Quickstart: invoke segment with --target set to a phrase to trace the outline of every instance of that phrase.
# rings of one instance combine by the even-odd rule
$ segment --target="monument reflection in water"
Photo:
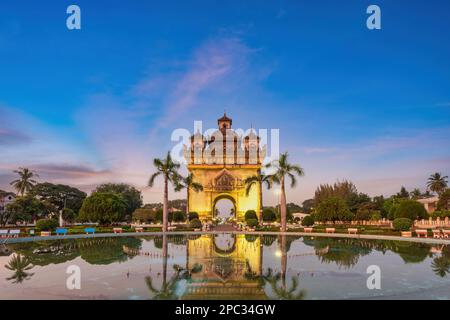
[[[55,299],[258,299],[371,299],[450,299],[450,250],[448,246],[395,241],[377,241],[358,239],[343,239],[266,235],[262,236],[224,233],[213,235],[174,235],[143,237],[125,237],[82,239],[59,241],[49,241],[4,245],[0,249],[0,299]],[[65,270],[72,265],[78,265],[82,271],[82,290],[68,290],[65,285],[68,276]],[[372,265],[380,266],[382,274],[382,290],[368,290],[367,285],[367,268]]]

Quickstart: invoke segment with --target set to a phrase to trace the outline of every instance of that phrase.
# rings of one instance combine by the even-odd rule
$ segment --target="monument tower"
[[[246,195],[244,182],[246,178],[258,174],[261,169],[261,165],[265,155],[265,148],[260,148],[260,139],[253,129],[244,133],[241,129],[239,132],[232,129],[232,119],[225,114],[217,120],[218,129],[207,137],[198,131],[191,136],[191,145],[184,148],[184,155],[187,161],[189,172],[193,174],[194,181],[203,184],[203,191],[197,192],[189,189],[189,211],[198,213],[201,220],[209,220],[214,218],[215,206],[220,199],[228,199],[233,203],[236,220],[243,221],[246,210],[254,210],[258,213],[260,209],[259,196],[259,186],[252,188],[248,196]]]

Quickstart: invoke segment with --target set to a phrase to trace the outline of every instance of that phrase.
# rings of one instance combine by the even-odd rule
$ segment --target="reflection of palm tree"
[[[279,239],[280,248],[281,254],[281,273],[274,274],[270,268],[267,270],[266,274],[262,276],[263,282],[270,284],[272,290],[275,295],[278,299],[289,300],[301,300],[305,298],[306,292],[305,290],[298,290],[299,282],[297,277],[292,276],[292,284],[290,288],[287,288],[286,280],[287,260],[287,254],[288,250],[287,245],[287,239],[286,235],[281,235]]]
[[[444,256],[441,256],[434,259],[431,265],[433,272],[437,275],[441,277],[445,277],[446,275],[450,273],[450,259]]]
[[[34,267],[31,263],[29,259],[19,254],[13,257],[5,267],[6,268],[12,271],[14,271],[14,273],[11,277],[7,278],[8,281],[13,280],[13,283],[21,283],[25,280],[27,280],[31,278],[34,274],[35,273],[26,272]]]
[[[178,298],[176,293],[177,285],[180,280],[186,279],[190,279],[192,273],[196,273],[201,271],[202,267],[196,263],[191,270],[184,269],[178,265],[172,265],[175,272],[169,281],[167,281],[167,269],[168,247],[167,235],[165,233],[163,236],[163,281],[161,286],[159,290],[154,287],[152,277],[148,276],[145,278],[146,284],[148,288],[154,295],[153,299],[158,300],[173,300]]]
[[[175,273],[167,283],[166,275],[165,271],[163,277],[163,282],[159,290],[154,287],[152,279],[149,275],[145,278],[148,289],[154,294],[154,300],[170,300],[177,299],[176,290],[177,285],[180,278],[180,274],[181,270],[174,267]]]
[[[302,289],[298,291],[299,283],[298,278],[294,276],[292,278],[292,284],[290,288],[287,288],[285,279],[283,279],[282,273],[278,273],[274,274],[271,268],[269,268],[262,278],[263,282],[269,284],[276,298],[282,300],[303,300],[306,295],[306,290]],[[281,279],[281,284],[279,283]]]
[[[163,252],[163,281],[160,290],[157,290],[153,285],[152,277],[148,276],[145,278],[147,286],[150,291],[154,293],[154,299],[159,300],[171,300],[176,298],[175,291],[179,276],[179,272],[174,268],[176,272],[169,282],[167,282],[167,255],[168,257],[167,251],[168,249],[167,236],[165,233],[163,236],[163,244],[162,248]]]

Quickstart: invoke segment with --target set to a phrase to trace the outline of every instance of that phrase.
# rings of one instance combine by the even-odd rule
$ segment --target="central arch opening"
[[[234,201],[233,202],[232,198],[226,197],[218,197],[215,202],[214,207],[214,218],[219,219],[219,224],[226,223],[231,219],[235,218],[236,208]]]

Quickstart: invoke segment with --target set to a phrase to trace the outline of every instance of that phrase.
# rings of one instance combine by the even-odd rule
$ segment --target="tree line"
[[[411,220],[422,219],[427,219],[429,216],[423,205],[415,200],[422,198],[427,198],[432,197],[434,192],[439,198],[437,205],[437,211],[432,215],[442,217],[450,216],[450,189],[448,189],[448,177],[436,172],[428,177],[427,186],[427,190],[423,192],[416,188],[409,192],[402,186],[399,192],[389,197],[377,196],[372,198],[366,194],[359,192],[354,184],[350,181],[345,180],[336,182],[332,185],[326,184],[322,184],[316,189],[311,210],[312,216],[315,221],[350,221],[379,220],[383,218],[391,220],[399,218],[407,218]]]

